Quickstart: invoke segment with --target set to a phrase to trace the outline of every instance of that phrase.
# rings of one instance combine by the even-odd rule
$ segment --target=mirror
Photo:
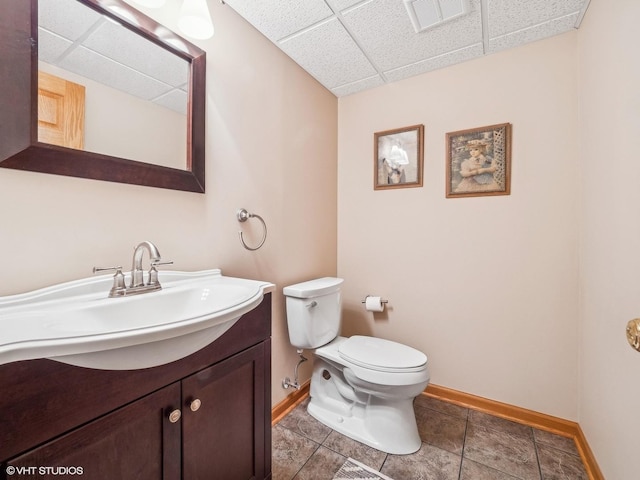
[[[45,7],[39,16],[37,0],[15,2],[0,2],[0,84],[4,86],[0,94],[0,108],[3,113],[0,123],[0,167],[1,167],[204,193],[205,52],[173,33],[120,0],[72,0],[74,7],[63,7],[63,0],[44,0]],[[45,142],[38,128],[38,114],[39,78],[43,73],[86,86],[84,144],[67,147]],[[131,71],[148,82],[146,87],[134,87],[145,100],[124,96],[121,86],[134,83],[121,72]],[[59,16],[61,10],[75,19],[85,18],[81,34],[65,32],[73,22]],[[138,67],[128,64],[130,57],[144,59]],[[111,108],[110,112],[94,111],[96,103]],[[111,119],[109,124],[95,122],[102,117]],[[138,102],[146,105],[136,110],[129,109]],[[126,111],[115,101],[122,96]],[[140,112],[151,111],[146,121]],[[126,58],[110,58],[124,52]],[[105,92],[113,90],[113,96],[105,97]],[[110,41],[98,42],[100,35]],[[150,50],[158,59],[152,62]],[[95,53],[96,63],[88,53]]]
[[[186,169],[186,148],[189,64],[186,60],[151,42],[76,0],[38,0],[38,141],[134,160],[182,169]]]

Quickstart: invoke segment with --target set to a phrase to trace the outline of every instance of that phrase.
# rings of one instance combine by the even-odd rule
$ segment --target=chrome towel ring
[[[243,235],[242,231],[239,231],[240,240],[244,248],[250,251],[255,251],[262,247],[266,240],[267,234],[267,227],[265,222],[262,217],[258,215],[253,213],[249,213],[246,209],[242,208],[237,211],[237,217],[239,222],[246,222],[250,218],[257,218],[262,223],[263,227],[263,236],[260,242],[257,246],[253,248],[248,246],[243,239]]]

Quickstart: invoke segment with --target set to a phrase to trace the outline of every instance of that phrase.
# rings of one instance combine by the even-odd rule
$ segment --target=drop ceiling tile
[[[488,53],[493,53],[510,48],[517,47],[521,45],[546,38],[569,31],[573,29],[578,19],[579,14],[577,13],[562,17],[508,34],[500,36],[496,38],[491,38],[489,41]]]
[[[385,84],[384,80],[378,75],[347,84],[337,87],[331,89],[331,92],[335,95],[339,97],[348,95],[371,88],[372,88]]]
[[[585,0],[488,0],[488,17],[489,37],[493,38],[546,22],[551,19],[579,12],[585,4]]]
[[[187,61],[173,54],[161,47],[147,40],[141,36],[113,22],[105,22],[83,42],[84,46],[115,61],[172,86],[179,86],[187,82],[189,78],[189,65]]]
[[[362,4],[368,3],[373,0],[326,0],[328,2],[335,12],[341,12],[345,10],[355,6],[359,4],[364,5]]]
[[[81,47],[75,49],[59,63],[60,67],[91,79],[141,98],[149,100],[159,96],[172,88],[145,75],[141,74],[88,49]]]
[[[232,8],[266,36],[274,42],[284,38],[307,27],[330,17],[333,13],[324,0],[304,0],[304,5],[301,4],[301,0],[225,0],[226,4]]]
[[[154,103],[170,109],[179,113],[186,115],[187,112],[188,96],[183,90],[178,89],[174,89],[169,92],[155,99]]]
[[[101,20],[101,15],[74,0],[40,0],[38,3],[38,20],[40,26],[62,37],[75,41],[87,31],[92,25]]]
[[[434,70],[446,67],[482,56],[484,53],[483,43],[479,43],[465,48],[427,59],[426,60],[402,67],[389,71],[384,72],[386,79],[391,82],[397,81]]]
[[[349,11],[342,16],[346,26],[358,40],[360,45],[377,68],[386,71],[473,45],[482,42],[482,29],[480,7],[480,0],[472,0],[469,14],[426,31],[416,33],[402,1],[396,0],[373,0]]]
[[[38,34],[38,59],[47,63],[54,64],[57,60],[73,43],[69,40],[61,37],[39,27]]]
[[[277,44],[282,50],[326,87],[330,89],[375,75],[377,72],[338,20],[334,18],[302,33],[288,38]]]

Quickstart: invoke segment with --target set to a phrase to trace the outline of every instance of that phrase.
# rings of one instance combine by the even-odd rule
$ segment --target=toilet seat
[[[360,367],[380,372],[401,373],[421,372],[425,369],[427,358],[424,353],[406,345],[384,339],[365,336],[353,336],[338,344],[338,354],[345,360]]]
[[[406,386],[419,384],[423,382],[428,382],[429,378],[428,366],[426,362],[419,366],[396,368],[372,365],[374,363],[383,363],[379,361],[372,361],[371,365],[362,359],[370,360],[365,356],[358,358],[357,353],[355,362],[349,359],[340,351],[342,344],[348,342],[350,338],[339,336],[330,343],[318,348],[314,352],[316,356],[338,365],[340,369],[349,370],[356,376],[364,381],[381,386]],[[364,337],[365,340],[356,340],[356,346],[367,345],[366,341],[374,337]],[[347,355],[352,352],[347,348]],[[405,345],[400,346],[413,350]],[[381,358],[386,354],[380,353]],[[426,355],[422,358],[426,360]]]

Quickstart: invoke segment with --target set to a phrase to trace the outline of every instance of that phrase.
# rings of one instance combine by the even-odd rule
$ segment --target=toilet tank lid
[[[339,291],[340,287],[344,280],[340,278],[332,277],[323,277],[284,287],[283,292],[285,296],[300,298],[310,298],[330,294]]]

